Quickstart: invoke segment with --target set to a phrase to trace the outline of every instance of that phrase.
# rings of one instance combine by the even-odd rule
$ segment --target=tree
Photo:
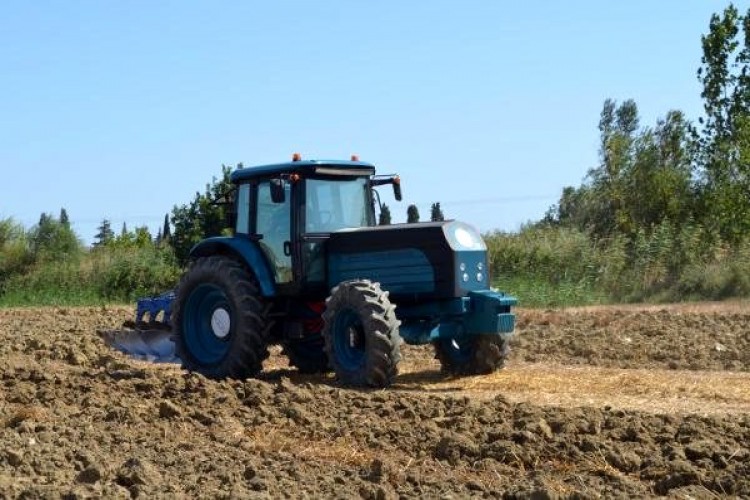
[[[128,230],[127,227],[126,222],[123,222],[122,228],[121,231],[121,236],[124,236],[128,234]]]
[[[168,241],[171,236],[171,229],[169,219],[169,215],[165,214],[164,218],[163,227],[160,232],[160,240]]]
[[[680,111],[671,111],[653,127],[639,127],[637,107],[633,101],[626,101],[620,105],[609,98],[604,104],[599,125],[601,136],[599,165],[589,171],[584,183],[578,188],[564,187],[559,203],[550,209],[542,222],[546,224],[558,224],[588,231],[597,239],[621,235],[633,237],[641,231],[649,233],[663,222],[681,224],[691,218],[695,211],[693,178],[694,168],[692,161],[694,145],[691,134],[691,126]]]
[[[33,264],[33,255],[29,246],[27,235],[22,225],[11,218],[0,219],[0,293],[2,293],[3,282],[10,278],[12,275],[23,273],[29,265]]]
[[[386,204],[382,204],[381,209],[379,216],[379,225],[391,225],[391,213],[389,208]]]
[[[151,246],[153,242],[151,234],[147,226],[137,226],[135,230],[134,243],[136,247],[141,248],[145,248]]]
[[[176,258],[180,264],[186,263],[191,248],[197,243],[206,237],[220,235],[227,230],[226,217],[227,213],[225,207],[214,202],[232,191],[233,186],[229,178],[233,168],[223,165],[220,179],[212,178],[212,182],[206,185],[204,193],[196,192],[194,198],[190,203],[173,207],[171,221],[174,226],[174,231],[169,238],[169,242],[174,250]],[[242,164],[238,164],[236,168],[241,168]],[[166,239],[164,233],[162,237]]]
[[[599,121],[600,139],[600,165],[587,173],[591,188],[587,201],[589,216],[586,221],[596,236],[608,236],[618,232],[626,232],[630,230],[628,218],[624,212],[624,179],[633,157],[633,147],[639,120],[637,106],[633,100],[627,100],[618,106],[615,100],[607,99],[604,104]]]
[[[32,253],[37,260],[50,258],[51,259],[64,259],[70,257],[74,257],[79,254],[81,244],[77,237],[70,227],[64,225],[50,214],[42,213],[38,223],[29,231],[29,244]]]
[[[700,121],[703,126],[699,138],[700,149],[698,157],[701,170],[701,192],[707,225],[718,230],[726,240],[737,244],[750,230],[750,9],[744,16],[731,4],[720,14],[715,14],[711,17],[708,33],[702,37],[702,64],[697,73],[698,78],[703,87],[701,95],[704,102],[705,117]]]
[[[431,209],[431,221],[435,222],[436,221],[444,221],[445,219],[439,202],[437,202],[432,204]]]
[[[62,225],[69,228],[70,224],[69,217],[65,208],[61,208],[59,220]]]
[[[105,218],[98,227],[96,235],[94,236],[95,240],[93,244],[94,247],[100,247],[105,245],[114,240],[114,232],[111,227],[111,222]]]
[[[690,127],[682,112],[672,110],[664,118],[658,120],[655,129],[646,128],[637,134],[633,152],[633,158],[628,169],[624,174],[623,209],[630,228],[644,228],[648,231],[666,220],[674,224],[681,224],[691,217],[695,208],[693,187],[692,143]]]
[[[0,219],[0,250],[7,244],[22,239],[24,236],[24,230],[23,226],[14,221],[12,218]]]
[[[408,206],[407,211],[407,223],[414,223],[419,222],[420,215],[417,206],[413,204],[412,204]]]

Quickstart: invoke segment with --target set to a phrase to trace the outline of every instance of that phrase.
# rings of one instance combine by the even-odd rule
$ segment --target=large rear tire
[[[184,368],[201,373],[211,378],[235,378],[240,379],[257,376],[262,370],[262,363],[268,356],[267,340],[268,332],[267,308],[254,277],[238,262],[225,256],[211,256],[197,259],[183,276],[178,286],[172,320],[176,353],[181,360]]]
[[[459,375],[470,375],[487,374],[503,368],[510,351],[507,339],[499,335],[468,335],[457,338],[444,338],[433,342],[436,358],[440,361],[443,372]]]
[[[388,292],[382,290],[379,284],[367,280],[343,282],[334,288],[326,302],[326,309],[323,314],[324,324],[323,334],[326,352],[339,381],[347,385],[378,387],[386,387],[392,383],[398,372],[398,363],[400,359],[400,351],[399,322],[396,317],[395,307],[388,298]]]

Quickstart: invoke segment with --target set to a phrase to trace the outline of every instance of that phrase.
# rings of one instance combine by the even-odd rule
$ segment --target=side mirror
[[[280,204],[285,202],[285,182],[281,179],[272,179],[270,182],[270,189],[271,199],[273,203]]]
[[[394,195],[395,199],[398,201],[402,201],[402,192],[400,183],[400,179],[394,179],[393,185]]]
[[[402,193],[400,183],[400,177],[397,175],[389,175],[387,176],[374,176],[371,178],[370,185],[373,186],[380,186],[388,183],[393,184],[394,196],[397,201],[402,201]]]

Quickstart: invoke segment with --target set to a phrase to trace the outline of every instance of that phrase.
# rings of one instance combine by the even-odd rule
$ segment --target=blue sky
[[[377,165],[382,173],[401,173],[405,200],[398,204],[382,189],[396,221],[404,219],[408,203],[416,203],[425,218],[433,201],[441,201],[446,216],[471,222],[482,230],[516,230],[524,222],[539,219],[567,185],[578,185],[597,160],[598,116],[605,98],[636,99],[644,125],[651,125],[670,109],[681,109],[693,120],[703,111],[696,74],[700,61],[700,35],[706,32],[711,13],[721,11],[728,3],[715,1],[533,2],[463,1],[199,2],[5,1],[0,9],[0,217],[12,216],[30,227],[44,210],[56,214],[65,206],[82,240],[90,242],[102,217],[111,219],[115,228],[147,224],[154,232],[173,205],[188,202],[224,165],[285,162],[295,151],[307,158],[347,158],[353,153]]]

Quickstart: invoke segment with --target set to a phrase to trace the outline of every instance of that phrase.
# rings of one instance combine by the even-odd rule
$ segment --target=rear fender
[[[266,258],[258,244],[250,238],[236,237],[213,237],[205,239],[193,247],[190,252],[190,259],[215,255],[231,255],[245,263],[254,274],[261,289],[261,294],[265,297],[272,297],[276,296],[275,282]]]

